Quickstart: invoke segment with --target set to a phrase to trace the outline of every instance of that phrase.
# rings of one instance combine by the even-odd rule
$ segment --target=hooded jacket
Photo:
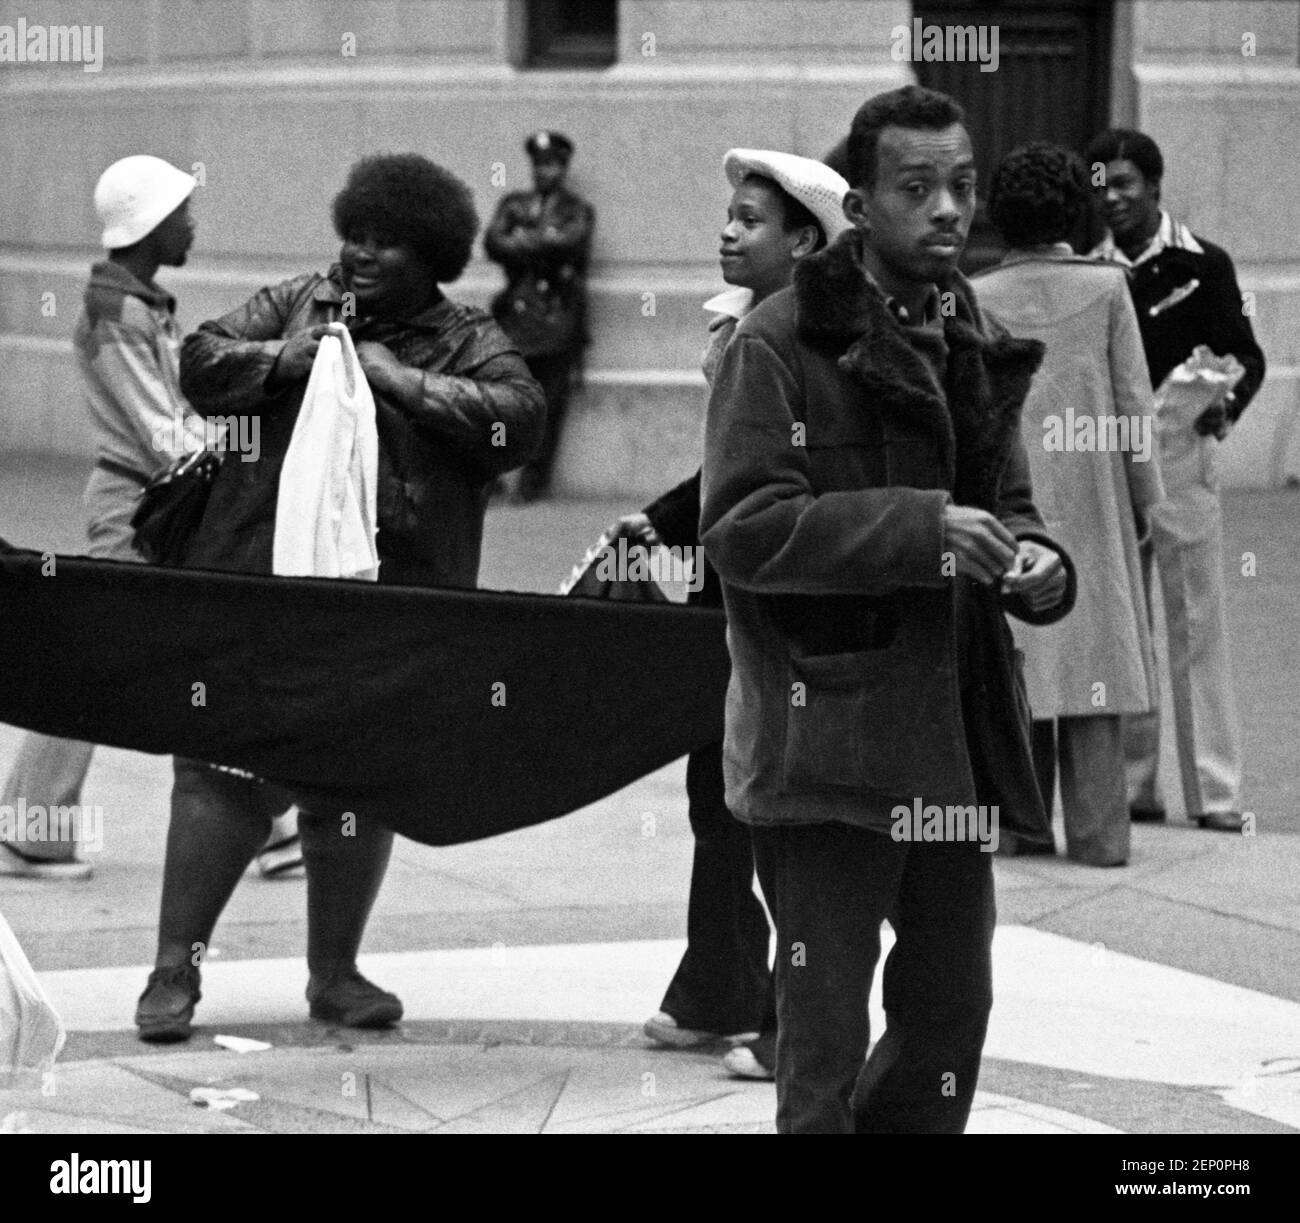
[[[1066,615],[1074,599],[1073,567],[1034,509],[1018,418],[1043,345],[1013,338],[981,312],[968,282],[955,275],[943,330],[948,355],[943,389],[861,267],[858,233],[851,231],[798,266],[793,287],[773,295],[743,320],[721,363],[709,405],[703,477],[702,541],[723,582],[732,663],[724,751],[728,807],[756,825],[837,821],[887,831],[898,804],[997,804],[1014,814],[1042,810],[1029,753],[1027,705],[1004,609],[1032,623],[1049,623]],[[951,502],[988,509],[1019,539],[1036,539],[1063,554],[1070,580],[1062,602],[1043,614],[953,573],[944,556],[943,510]]]

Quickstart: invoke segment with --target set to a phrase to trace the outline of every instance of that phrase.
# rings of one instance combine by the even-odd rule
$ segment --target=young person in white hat
[[[195,227],[188,208],[197,180],[158,157],[134,154],[114,162],[100,177],[92,195],[107,256],[93,265],[72,340],[95,435],[96,461],[83,496],[91,557],[141,563],[130,522],[141,488],[181,454],[203,446],[205,424],[182,397],[179,378],[180,333],[173,296],[154,282],[160,266],[182,267],[193,243]],[[0,873],[45,880],[81,880],[91,876],[92,865],[77,858],[76,821],[63,828],[54,817],[55,809],[82,811],[81,792],[94,749],[92,744],[31,733],[24,738],[0,800],[0,807],[30,813],[22,828],[14,824],[0,841]],[[291,845],[289,866],[301,861],[301,851]],[[43,836],[36,830],[46,813],[50,816]],[[294,838],[297,831],[290,827],[277,839]]]
[[[729,1071],[740,1077],[771,1079],[775,1063],[776,1014],[771,971],[768,964],[769,930],[766,915],[753,889],[754,864],[748,828],[734,819],[724,803],[721,742],[691,754],[687,771],[689,815],[695,846],[688,910],[688,947],[658,1011],[643,1027],[648,1038],[660,1045],[692,1048],[725,1041],[732,1045],[722,1060]],[[848,226],[841,207],[848,182],[822,163],[783,152],[737,148],[724,155],[723,170],[733,190],[718,252],[723,279],[730,287],[703,304],[713,314],[702,365],[709,383],[740,319],[769,296],[788,287],[798,261],[826,245]],[[639,513],[620,519],[611,532],[651,546],[698,547],[701,476],[698,472]],[[717,576],[706,566],[702,587],[690,600],[702,606],[723,606]]]

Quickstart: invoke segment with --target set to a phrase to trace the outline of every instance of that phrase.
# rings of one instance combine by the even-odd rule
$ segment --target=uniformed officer
[[[580,367],[582,351],[587,341],[585,280],[595,212],[587,202],[567,188],[565,180],[575,145],[560,132],[541,130],[528,137],[524,146],[532,161],[534,190],[509,193],[501,199],[485,237],[486,254],[505,269],[508,285],[492,302],[494,316],[525,358],[530,370],[545,390],[548,408],[547,430],[539,452],[520,474],[517,494],[529,501],[546,491],[571,388]]]

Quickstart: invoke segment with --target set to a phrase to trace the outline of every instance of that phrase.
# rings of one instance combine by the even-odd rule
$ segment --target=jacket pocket
[[[787,715],[782,778],[788,790],[846,789],[906,796],[949,787],[955,782],[953,729],[949,724],[956,698],[951,674],[940,665],[905,650],[896,649],[791,658],[791,706]]]

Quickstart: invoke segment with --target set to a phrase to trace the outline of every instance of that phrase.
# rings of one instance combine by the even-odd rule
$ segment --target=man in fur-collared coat
[[[984,315],[956,266],[974,211],[974,163],[960,108],[944,95],[910,87],[873,98],[857,112],[850,137],[849,233],[799,266],[793,288],[775,294],[742,321],[719,369],[710,402],[703,479],[702,541],[723,582],[732,662],[724,750],[727,804],[751,828],[759,877],[776,925],[778,1129],[784,1132],[961,1132],[970,1112],[991,1001],[991,945],[995,919],[991,864],[999,810],[1038,809],[1026,703],[1004,610],[1037,624],[1059,620],[1073,603],[1073,570],[1034,509],[1018,418],[1042,345],[1013,339]],[[898,937],[885,969],[886,1030],[867,1063],[867,1001],[886,917]]]

